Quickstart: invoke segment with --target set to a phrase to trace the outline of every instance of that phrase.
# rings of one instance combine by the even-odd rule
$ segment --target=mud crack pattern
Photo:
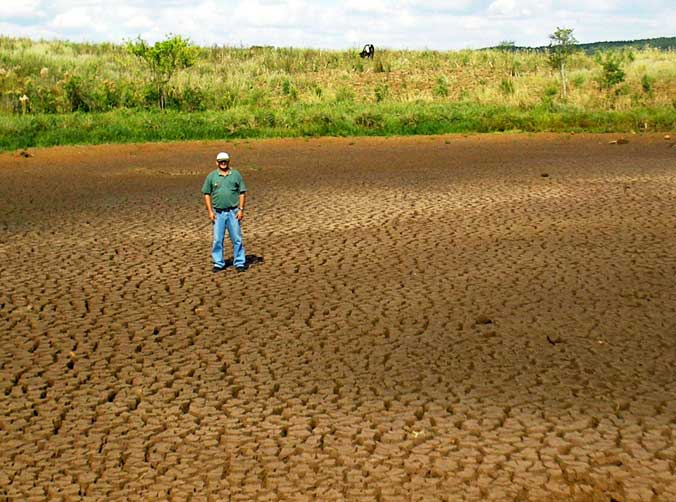
[[[54,148],[34,151],[31,158],[0,154],[0,500],[132,500],[569,501],[676,501],[676,150],[659,137],[638,136],[625,145],[609,145],[609,137],[543,135],[274,141]],[[229,151],[251,190],[244,229],[247,252],[256,263],[247,273],[210,274],[210,228],[198,189],[219,150]]]

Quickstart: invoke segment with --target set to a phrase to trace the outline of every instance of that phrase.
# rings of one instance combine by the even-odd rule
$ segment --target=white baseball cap
[[[229,154],[225,152],[221,152],[217,154],[216,160],[218,161],[225,160],[229,160],[230,158]]]

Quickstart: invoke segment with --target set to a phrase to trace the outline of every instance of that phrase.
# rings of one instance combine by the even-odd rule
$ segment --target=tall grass
[[[602,69],[593,56],[576,53],[569,63],[570,91],[565,103],[560,96],[557,76],[548,65],[546,54],[534,51],[510,52],[497,50],[427,51],[377,50],[374,61],[359,59],[357,52],[263,47],[255,48],[201,47],[197,64],[175,76],[169,86],[167,100],[168,115],[155,114],[157,95],[142,64],[119,45],[37,41],[0,37],[0,102],[1,146],[103,141],[133,141],[254,135],[343,134],[395,134],[508,129],[531,130],[580,130],[637,129],[637,116],[652,130],[674,130],[676,110],[676,54],[647,48],[624,54],[625,80],[610,91],[601,85]]]
[[[628,111],[585,111],[570,107],[557,107],[553,110],[544,106],[526,110],[508,106],[468,103],[397,103],[357,105],[345,102],[332,104],[294,104],[284,108],[274,107],[268,108],[238,107],[225,111],[208,111],[198,112],[118,110],[100,113],[41,114],[18,116],[0,115],[0,150],[8,150],[38,146],[49,146],[65,144],[84,144],[267,137],[409,135],[504,131],[551,132],[577,131],[602,132],[643,130],[647,123],[652,130],[675,130],[676,113],[667,109],[635,109]]]

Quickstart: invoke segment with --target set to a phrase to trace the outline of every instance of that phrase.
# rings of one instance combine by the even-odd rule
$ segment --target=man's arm
[[[215,214],[213,210],[212,202],[210,194],[204,194],[205,205],[207,209],[209,217],[212,223],[215,221]]]
[[[244,216],[244,212],[243,211],[245,207],[246,199],[246,193],[244,192],[239,194],[239,199],[237,217],[238,221],[242,220]]]

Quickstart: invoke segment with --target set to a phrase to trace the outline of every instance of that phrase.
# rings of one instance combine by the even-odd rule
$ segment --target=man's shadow
[[[245,262],[247,267],[250,267],[262,264],[265,262],[263,256],[259,256],[252,254],[247,254],[245,257]],[[233,258],[229,258],[225,260],[225,268],[233,266]]]

